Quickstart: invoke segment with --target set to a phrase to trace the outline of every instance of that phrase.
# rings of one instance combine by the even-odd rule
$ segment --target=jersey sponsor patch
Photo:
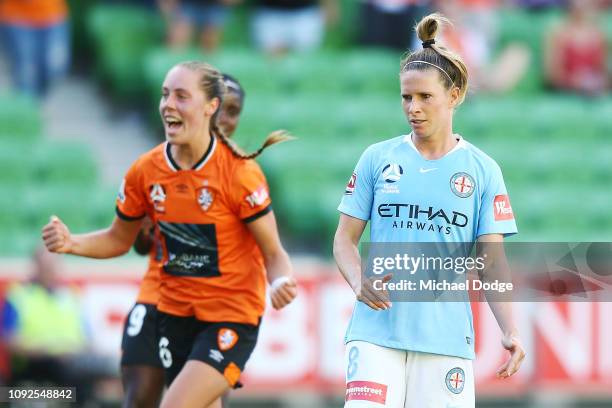
[[[353,172],[347,184],[345,191],[345,195],[352,195],[354,192],[356,183],[357,175],[355,172]]]
[[[513,220],[514,218],[513,212],[510,203],[508,195],[497,195],[494,199],[494,217],[495,221]]]
[[[448,371],[446,375],[445,382],[448,390],[454,394],[459,394],[463,391],[465,384],[465,373],[463,369],[459,367],[456,367]]]
[[[165,239],[166,248],[168,255],[167,261],[163,268],[167,273],[178,276],[199,277],[209,277],[220,276],[218,265],[218,252],[216,230],[215,224],[191,224],[173,223],[158,221],[159,229]]]
[[[269,195],[266,186],[261,186],[245,198],[251,208],[257,207],[263,204],[268,199]]]
[[[221,351],[226,351],[232,348],[237,342],[239,338],[238,334],[234,330],[227,328],[221,328],[218,332],[217,340],[218,342],[218,346]]]
[[[450,187],[452,192],[459,197],[466,198],[471,196],[475,188],[475,182],[473,177],[467,173],[463,172],[458,172],[453,175],[450,180]]]
[[[347,383],[345,401],[355,400],[372,402],[384,405],[386,403],[387,389],[387,385],[369,381],[352,381]]]

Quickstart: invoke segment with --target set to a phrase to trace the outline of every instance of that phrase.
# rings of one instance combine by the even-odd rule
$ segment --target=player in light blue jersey
[[[404,57],[401,64],[400,79],[403,110],[412,128],[412,133],[371,145],[361,156],[339,207],[340,219],[334,242],[334,256],[341,272],[356,294],[357,300],[346,336],[346,369],[347,383],[345,408],[385,406],[396,408],[475,407],[475,397],[472,364],[474,357],[474,330],[469,302],[391,302],[386,292],[378,291],[371,279],[363,279],[358,243],[369,220],[371,243],[444,243],[503,242],[504,237],[518,232],[500,168],[495,161],[452,130],[453,111],[464,99],[468,85],[467,69],[460,57],[436,43],[434,39],[439,27],[449,21],[437,13],[422,18],[416,29],[424,48]],[[525,355],[508,303],[489,302],[503,333],[502,344],[511,355],[497,373],[499,377],[509,377],[517,371]],[[390,272],[381,279],[386,282],[393,278]]]

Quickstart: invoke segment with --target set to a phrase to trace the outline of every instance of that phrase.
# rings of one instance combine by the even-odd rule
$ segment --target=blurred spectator
[[[222,38],[223,29],[229,12],[228,7],[234,5],[241,3],[242,0],[159,0],[159,6],[168,23],[168,45],[172,48],[185,48],[190,44],[192,39],[194,30],[199,31],[199,44],[204,51],[213,51],[218,48]]]
[[[570,0],[568,17],[547,34],[545,49],[545,72],[547,81],[554,89],[569,90],[584,94],[600,94],[606,91],[608,87],[607,68],[607,43],[605,33],[599,25],[597,20],[598,14],[597,0]]]
[[[338,0],[253,0],[255,7],[252,19],[253,38],[258,48],[269,54],[280,55],[292,50],[299,51],[306,51],[318,48],[321,44],[323,39],[325,23],[334,24],[338,18]]]
[[[8,290],[5,303],[2,308],[2,326],[0,330],[11,357],[11,368],[9,384],[15,386],[25,382],[44,383],[50,382],[60,386],[77,387],[79,401],[86,399],[92,390],[90,373],[84,370],[92,367],[85,367],[87,340],[85,327],[76,294],[68,288],[62,287],[58,284],[59,257],[41,248],[35,252],[33,259],[34,272],[30,282],[14,285]]]
[[[513,0],[517,6],[536,11],[540,10],[544,10],[550,8],[556,8],[565,7],[567,3],[567,0]]]
[[[68,7],[65,0],[0,0],[0,33],[8,56],[13,84],[18,91],[34,96],[43,96],[55,81],[65,75],[69,67],[70,55],[70,39],[68,19]]]
[[[484,92],[505,92],[514,88],[524,76],[528,68],[531,56],[527,47],[518,43],[511,43],[494,54],[497,42],[497,27],[496,12],[497,2],[493,0],[446,0],[439,2],[441,12],[454,22],[453,26],[445,27],[441,35],[443,44],[461,55],[468,67],[472,89]]]
[[[414,44],[416,37],[414,30],[414,26],[422,17],[430,12],[431,6],[431,0],[362,0],[360,8],[361,30],[359,41],[362,45],[381,46],[402,50],[406,50]]]

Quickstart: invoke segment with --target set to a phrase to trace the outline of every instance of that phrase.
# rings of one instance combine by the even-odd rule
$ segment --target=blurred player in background
[[[136,407],[141,408],[158,406],[163,392],[164,384],[164,373],[158,350],[158,340],[156,331],[157,313],[156,307],[159,295],[160,268],[162,267],[163,251],[160,240],[156,238],[154,225],[148,216],[143,219],[143,224],[134,244],[135,251],[142,255],[149,255],[149,262],[147,271],[142,281],[136,303],[132,308],[125,323],[122,341],[121,374],[125,394],[124,407]],[[229,75],[224,74],[223,79],[226,89],[218,119],[218,125],[222,132],[227,138],[231,138],[238,124],[243,107],[245,94],[244,90],[237,80]],[[223,406],[227,405],[227,393],[222,398]]]
[[[163,263],[158,304],[158,321],[159,355],[165,370],[166,383],[170,386],[161,403],[161,407],[221,407],[220,396],[231,387],[240,387],[239,377],[255,346],[265,303],[265,281],[270,282],[272,306],[279,309],[290,303],[297,294],[291,263],[280,242],[265,178],[258,165],[252,160],[268,146],[289,138],[282,132],[273,132],[257,152],[246,156],[238,152],[219,129],[216,120],[226,89],[220,73],[208,64],[193,61],[178,64],[169,71],[163,83],[160,110],[167,141],[140,157],[128,171],[117,198],[117,215],[109,228],[86,234],[73,235],[56,216],[42,229],[43,240],[50,251],[99,258],[108,258],[125,254],[134,243],[145,216],[152,218],[163,249]]]
[[[357,246],[366,225],[370,219],[371,242],[435,242],[440,243],[503,242],[503,237],[517,232],[500,168],[491,158],[452,131],[453,110],[464,100],[468,85],[467,69],[460,57],[435,42],[439,26],[449,21],[437,13],[423,17],[416,29],[424,49],[407,55],[401,62],[400,80],[403,110],[412,128],[412,133],[372,145],[363,153],[350,180],[339,208],[341,214],[334,244],[335,259],[343,275],[354,291],[358,300],[346,335],[346,407],[370,407],[374,401],[390,407],[475,407],[474,379],[471,360],[475,357],[472,316],[469,302],[396,302],[392,309],[388,292],[373,290],[372,280],[362,278],[361,261]],[[508,303],[489,302],[503,332],[503,346],[510,351],[510,358],[498,371],[498,377],[509,377],[517,371],[525,354],[518,339],[517,331]],[[462,214],[466,222],[453,222],[444,214]],[[380,211],[387,203],[400,203],[396,210]],[[431,228],[417,228],[419,224],[430,224]],[[389,281],[393,275],[386,274],[383,279]]]

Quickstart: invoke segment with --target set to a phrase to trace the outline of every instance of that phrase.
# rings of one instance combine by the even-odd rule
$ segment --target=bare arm
[[[387,297],[381,293],[376,291],[366,282],[362,283],[361,274],[362,276],[361,258],[358,249],[358,244],[367,222],[363,220],[349,216],[341,213],[338,227],[334,238],[333,251],[335,260],[342,275],[353,290],[358,300],[366,304],[374,310],[384,310],[390,308],[391,304]],[[391,275],[387,275],[383,280],[388,281]]]
[[[279,309],[289,304],[297,295],[297,284],[293,274],[292,266],[288,255],[281,244],[277,228],[275,217],[273,211],[247,224],[247,227],[254,237],[263,255],[267,273],[267,279],[271,286],[271,295],[272,304],[275,309]]]
[[[119,256],[127,253],[134,242],[143,220],[130,221],[126,221],[116,217],[108,228],[88,233],[72,235],[66,225],[57,216],[52,216],[50,222],[42,228],[42,238],[47,248],[50,252],[65,253],[93,258],[110,258]]]
[[[513,375],[519,368],[525,356],[525,352],[520,341],[517,327],[516,327],[513,315],[512,304],[507,301],[495,301],[492,299],[487,299],[490,307],[503,334],[502,344],[510,353],[510,358],[497,370],[497,376],[503,378]],[[485,281],[500,279],[504,281],[511,281],[510,272],[503,247],[503,235],[499,234],[487,234],[479,237],[478,242],[478,256],[481,256],[482,252],[486,251],[485,271],[495,271],[492,273],[485,273],[481,278]]]

